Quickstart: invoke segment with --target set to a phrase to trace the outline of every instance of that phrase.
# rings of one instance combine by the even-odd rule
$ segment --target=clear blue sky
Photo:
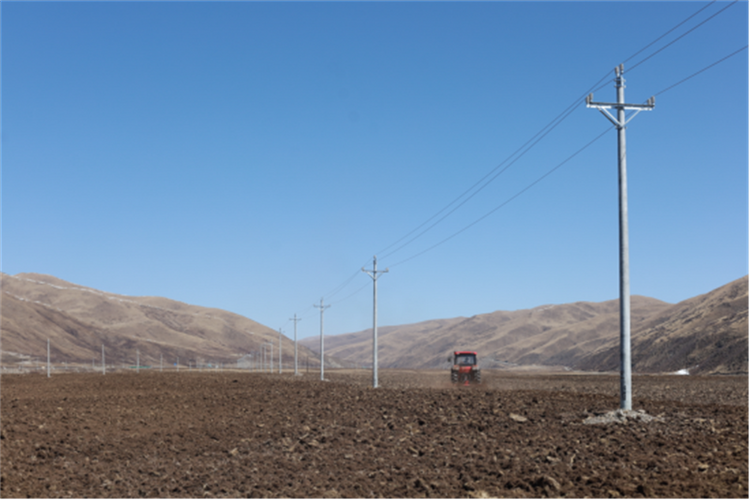
[[[380,326],[579,301],[602,301],[618,298],[618,247],[616,133],[614,129],[512,201],[452,239],[410,260],[513,197],[611,126],[599,112],[585,107],[583,95],[601,79],[595,101],[615,101],[614,67],[625,62],[626,101],[639,103],[748,44],[748,3],[738,2],[647,60],[650,55],[730,4],[718,1],[635,57],[630,57],[710,2],[255,3],[101,2],[62,3],[2,1],[2,272],[42,272],[82,285],[120,294],[159,296],[239,313],[292,336],[292,315],[302,316],[298,336],[319,335],[319,312],[311,306],[324,298],[327,335],[367,329],[372,325],[372,280],[359,270],[379,254],[379,268],[391,267],[378,281]],[[632,293],[677,302],[711,290],[748,273],[748,54],[747,49],[657,97],[655,110],[641,113],[627,126]],[[500,176],[430,231],[392,254],[397,242],[489,173],[573,103],[572,113]]]

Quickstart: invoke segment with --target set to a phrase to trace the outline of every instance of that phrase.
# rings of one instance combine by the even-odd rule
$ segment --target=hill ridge
[[[447,355],[453,350],[466,349],[479,351],[483,368],[504,368],[533,365],[592,371],[610,371],[619,369],[619,298],[601,302],[579,301],[567,304],[550,304],[511,311],[498,310],[468,317],[424,321],[410,324],[379,327],[379,366],[385,368],[447,368]],[[747,372],[747,301],[748,277],[745,276],[705,294],[674,304],[639,295],[631,295],[631,329],[634,370],[641,372],[669,372],[689,368],[695,373],[726,373]],[[681,317],[695,310],[699,316],[711,317],[716,306],[727,302],[727,294],[735,299],[730,308],[733,312],[714,341],[716,349],[703,348],[704,352],[699,355],[676,345],[686,336],[672,328],[674,339],[666,346],[683,354],[673,356],[669,363],[654,358],[655,353],[642,346],[654,325],[678,324]],[[372,354],[371,340],[372,328],[356,332],[326,337],[326,352],[352,360],[359,364],[369,365]],[[315,339],[302,339],[303,344],[315,350]],[[716,354],[717,349],[725,350],[726,354]],[[695,362],[699,357],[703,363]]]

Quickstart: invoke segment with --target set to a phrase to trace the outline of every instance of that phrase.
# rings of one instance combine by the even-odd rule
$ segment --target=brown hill
[[[50,338],[52,362],[82,363],[101,360],[101,348],[104,343],[107,363],[135,364],[137,349],[142,364],[158,364],[162,355],[168,365],[180,358],[180,364],[216,362],[228,363],[237,361],[242,355],[260,351],[260,344],[273,341],[276,363],[278,359],[278,332],[245,317],[222,310],[195,306],[159,297],[131,297],[104,292],[70,283],[51,276],[25,273],[11,276],[0,273],[1,304],[0,343],[6,363],[13,354],[46,359],[46,341]],[[285,366],[293,366],[294,341],[282,336],[282,354]],[[302,355],[316,360],[315,355],[300,345]]]
[[[478,350],[481,354],[483,368],[499,368],[517,365],[566,365],[580,354],[589,352],[617,337],[618,300],[599,303],[580,302],[572,304],[542,306],[532,309],[513,311],[499,311],[470,317],[428,321],[414,324],[379,328],[379,360],[382,367],[403,368],[443,368],[451,351],[458,349]],[[362,364],[370,363],[372,358],[372,329],[356,333],[326,338],[326,352]],[[658,300],[635,296],[632,300],[633,318],[643,318],[670,305]],[[314,339],[303,339],[302,344],[317,350]]]
[[[706,294],[686,300],[667,308],[652,316],[632,329],[632,355],[634,372],[672,372],[687,368],[691,374],[723,373],[748,373],[748,277],[746,276]],[[619,370],[619,341],[609,342],[578,361],[577,366],[582,369]]]
[[[471,317],[429,321],[414,324],[379,328],[379,362],[381,367],[402,368],[446,368],[448,354],[455,349],[467,349],[480,351],[483,368],[498,368],[535,365],[553,366],[596,371],[619,370],[619,299],[600,303],[582,302],[561,305],[543,306],[528,310],[500,311]],[[673,305],[652,298],[631,296],[631,321],[634,371],[639,372],[667,372],[690,368],[692,373],[726,373],[747,372],[748,358],[748,343],[747,305],[748,281],[745,277],[708,294]],[[326,353],[368,366],[372,359],[372,329],[355,333],[326,337]],[[318,338],[308,338],[300,342],[317,351]]]

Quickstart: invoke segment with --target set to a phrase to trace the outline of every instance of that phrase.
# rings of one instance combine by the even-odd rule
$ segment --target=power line
[[[332,304],[332,305],[337,304],[339,304],[357,294],[363,290],[368,286],[368,283],[365,283],[364,285],[353,292],[349,295],[333,303]]]
[[[438,224],[461,207],[508,169],[539,142],[550,132],[573,112],[576,108],[571,108],[563,117],[543,134],[524,151],[519,155],[503,169],[490,179],[483,185],[463,201],[442,217],[423,231],[399,247],[385,255],[384,257],[388,257],[409,244],[427,232]]]
[[[421,232],[384,256],[387,257],[407,246],[436,226],[466,203],[480,192],[535,146],[574,111],[581,97],[579,97],[520,147],[484,176],[444,207],[411,231],[377,253],[381,253],[393,247],[418,231],[452,206],[458,203],[454,208]],[[415,258],[443,244],[478,223],[528,190],[587,148],[606,133],[606,130],[565,160],[501,204],[455,233],[422,251],[391,266],[399,265]],[[629,70],[632,70],[694,31],[739,1],[735,0],[667,44],[633,65]],[[717,0],[713,0],[624,60],[626,62],[638,55],[715,3]],[[666,92],[744,50],[746,46],[655,94],[655,96]],[[330,297],[337,294],[344,289],[355,279],[359,272],[357,271],[326,295]],[[602,83],[609,76],[609,72],[582,95],[584,96],[591,92],[595,92],[608,85],[609,81]],[[361,292],[368,285],[364,285],[335,303],[340,303]],[[500,168],[509,162],[508,166],[497,172]]]
[[[730,7],[737,3],[739,0],[734,0],[734,1],[698,24],[678,37],[672,41],[643,59],[633,65],[628,71],[631,71],[641,64],[648,60],[659,53],[678,41],[704,24],[720,14]]]
[[[747,49],[749,45],[745,45],[745,46],[737,50],[717,61],[709,65],[685,78],[674,84],[654,94],[656,96],[664,93],[711,68],[739,53]]]
[[[448,216],[454,212],[477,194],[504,172],[538,143],[550,132],[569,116],[575,109],[581,98],[591,92],[599,89],[598,85],[609,76],[609,72],[584,93],[578,97],[565,109],[520,147],[473,185],[424,222],[401,238],[377,253],[382,253],[416,232],[465,196],[516,155],[518,155],[511,163],[487,181],[478,189],[447,214],[419,234],[396,249],[386,254],[384,257],[389,256],[406,246],[434,227]]]
[[[401,238],[377,253],[381,254],[416,232],[460,200],[473,190],[512,158],[517,155],[509,164],[451,210],[424,230],[395,249],[384,255],[384,258],[390,256],[419,238],[461,207],[514,164],[519,159],[537,144],[543,138],[569,116],[572,111],[576,109],[581,97],[577,97],[571,105],[546,125],[530,139],[492,170],[473,185],[421,224]],[[713,0],[708,3],[673,27],[627,58],[622,62],[627,62],[650,47],[712,5],[717,0]],[[728,8],[730,4],[700,23],[665,46],[634,65],[631,69],[644,62],[696,29]],[[610,73],[608,73],[582,95],[584,96],[591,92],[596,92],[606,86],[609,82],[599,85]],[[523,150],[530,144],[528,148]]]
[[[605,135],[611,128],[609,128],[593,139],[562,162],[541,176],[501,204],[497,206],[468,225],[444,239],[422,251],[408,258],[391,265],[388,267],[395,267],[424,254],[448,241],[462,233],[483,220],[515,199],[533,187],[573,158],[589,147],[595,142]],[[713,67],[748,48],[748,45],[745,46],[722,58],[687,77],[655,94],[654,96],[664,93],[705,71]]]
[[[522,194],[527,191],[557,170],[606,134],[612,127],[608,128],[577,151],[553,168],[551,169],[511,197],[468,225],[444,239],[422,251],[408,258],[391,265],[388,267],[395,267],[424,254],[448,241],[467,230],[491,215],[511,202]]]
[[[705,5],[697,11],[660,36],[644,47],[623,61],[625,63],[651,46],[685,23],[710,6],[718,0],[713,0]]]
[[[342,283],[323,296],[329,297],[329,299],[337,294],[341,291],[352,281],[358,276],[360,271],[359,270],[353,274]]]

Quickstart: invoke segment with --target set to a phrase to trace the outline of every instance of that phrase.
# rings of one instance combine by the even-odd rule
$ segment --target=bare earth
[[[618,408],[619,379],[608,375],[483,373],[484,385],[473,387],[451,387],[445,372],[381,370],[380,388],[372,390],[370,371],[328,371],[326,383],[314,372],[300,377],[239,372],[157,372],[92,374],[8,375],[1,376],[0,493],[3,497],[487,497],[748,497],[748,377],[645,376],[634,379],[634,407],[664,421],[598,425],[584,425],[584,419]]]

